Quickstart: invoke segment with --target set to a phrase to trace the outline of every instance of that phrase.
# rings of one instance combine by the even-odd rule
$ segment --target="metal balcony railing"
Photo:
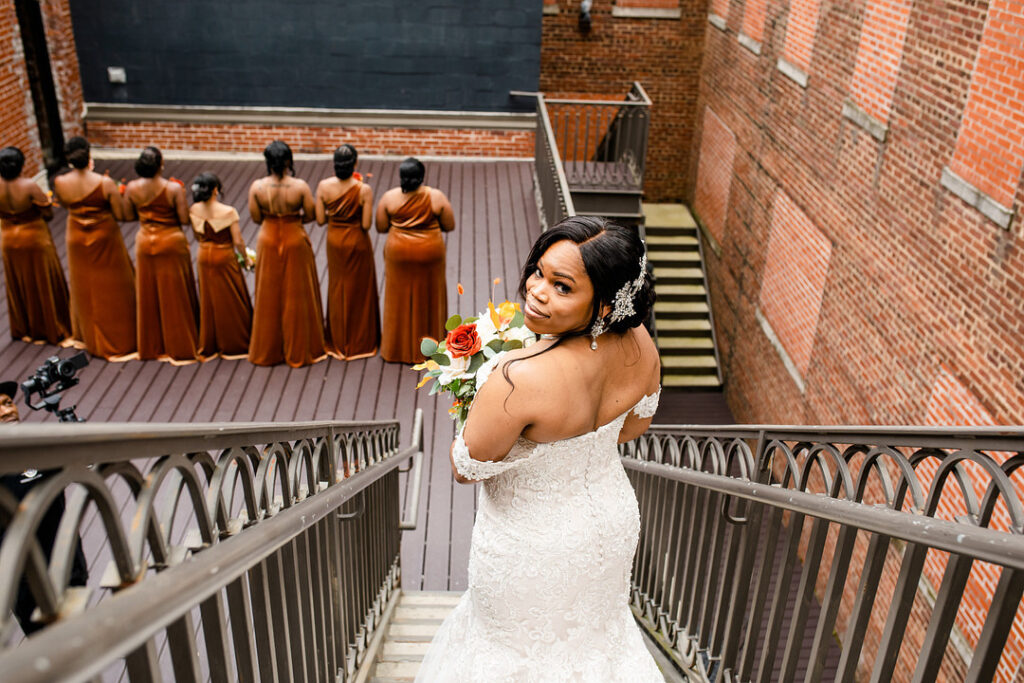
[[[643,525],[633,573],[634,609],[650,632],[696,677],[714,681],[852,681],[1019,680],[1024,629],[1020,597],[1024,591],[1023,428],[821,428],[767,427],[655,427],[640,439],[622,446],[623,462],[638,494]],[[960,609],[964,594],[991,596],[989,608]],[[912,611],[927,623],[926,632],[908,627]],[[973,632],[965,612],[980,625]]]
[[[518,93],[535,97],[536,105],[537,127],[535,137],[535,173],[537,189],[539,193],[538,201],[542,209],[542,216],[544,220],[543,231],[567,218],[576,215],[575,209],[561,159],[558,154],[557,145],[543,94],[539,93]]]
[[[0,525],[5,531],[0,551],[0,671],[5,682],[106,680],[159,681],[351,680],[386,607],[399,588],[399,531],[416,523],[399,521],[398,467],[415,466],[411,485],[418,489],[423,417],[417,412],[410,446],[400,447],[398,422],[176,425],[99,424],[7,427],[0,434],[0,471],[6,474],[33,468],[46,472],[20,502],[0,488]],[[38,606],[34,619],[52,624],[21,641],[11,612],[22,577]],[[50,505],[62,496],[67,502],[49,561],[37,540],[37,530]],[[68,586],[78,533],[89,557],[89,587]]]

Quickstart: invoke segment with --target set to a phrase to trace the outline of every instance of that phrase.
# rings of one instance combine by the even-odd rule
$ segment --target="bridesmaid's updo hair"
[[[161,151],[156,146],[146,146],[135,162],[134,168],[138,176],[145,178],[153,178],[161,169],[163,159]]]
[[[612,323],[610,313],[605,320],[608,330],[619,333],[640,325],[648,318],[655,299],[652,276],[646,270],[641,274],[640,264],[645,248],[636,230],[623,227],[600,217],[577,216],[568,218],[541,234],[533,246],[523,269],[519,286],[519,295],[525,299],[528,278],[536,270],[538,262],[550,247],[558,241],[568,240],[578,245],[585,269],[594,289],[593,307],[589,323],[584,330],[576,331],[571,335],[580,335],[589,333],[598,317],[602,305],[606,304],[614,308],[616,295],[621,288],[633,282],[642,275],[640,286],[633,298],[633,314]]]
[[[220,191],[222,188],[221,182],[216,174],[209,172],[204,172],[195,178],[192,183],[190,188],[192,192],[194,202],[205,202],[211,198],[215,190]]]
[[[83,169],[87,168],[90,158],[90,144],[84,137],[78,136],[74,136],[67,141],[64,148],[65,155],[69,164],[76,169]]]
[[[0,176],[5,180],[14,180],[20,176],[25,162],[25,157],[19,148],[13,146],[9,146],[0,150]]]
[[[401,191],[406,193],[415,191],[422,185],[425,175],[425,167],[417,158],[409,157],[402,162],[399,170]]]
[[[343,144],[336,149],[333,156],[334,170],[336,177],[342,180],[348,179],[353,175],[358,154],[355,148],[349,144]]]
[[[266,163],[268,173],[274,175],[282,177],[289,171],[294,175],[293,156],[290,148],[285,142],[278,140],[274,140],[266,146],[263,153]]]

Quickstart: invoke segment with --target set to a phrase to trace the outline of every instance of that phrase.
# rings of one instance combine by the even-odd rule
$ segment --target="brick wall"
[[[33,102],[28,80],[20,30],[13,0],[1,0],[0,5],[0,99],[4,104],[0,116],[0,146],[14,145],[20,148],[26,156],[25,174],[33,175],[42,169],[42,157]],[[75,44],[71,27],[68,0],[42,0],[40,4],[48,43],[49,55],[65,136],[80,134],[82,130],[81,123],[82,95]]]
[[[737,420],[754,423],[855,424],[1023,424],[1024,412],[1024,250],[1021,213],[1024,200],[1021,87],[1024,2],[866,0],[858,3],[768,0],[759,55],[741,42],[748,2],[734,1],[715,13],[727,21],[706,22],[698,107],[716,117],[701,116],[688,171],[687,197],[722,249],[705,251],[727,399]],[[807,368],[795,378],[779,348],[788,344],[759,323],[765,288],[773,286],[773,209],[779,196],[785,196],[831,246],[816,319],[801,352]],[[703,159],[708,122],[728,130],[737,141],[730,174],[721,182],[730,197],[723,219],[702,209],[702,194],[710,192]],[[976,562],[957,619],[956,641],[968,652],[978,637],[980,617],[991,600],[998,569]],[[907,680],[930,613],[929,590],[921,590],[915,601],[896,679]],[[997,679],[1014,680],[1024,649],[1024,614],[1019,612]],[[945,680],[962,680],[964,668],[954,646],[942,663]],[[945,558],[932,552],[926,564],[926,584],[937,590]],[[883,623],[873,616],[863,651],[872,653]],[[940,517],[964,513],[963,501],[952,498],[940,506]],[[883,575],[881,593],[890,592],[896,575]],[[780,315],[801,316],[794,306],[782,306]],[[1006,519],[997,508],[992,525],[998,528]],[[788,252],[797,252],[799,238],[791,235]],[[1024,491],[1019,471],[1014,483]]]
[[[91,121],[87,123],[88,136],[93,145],[130,149],[153,145],[166,149],[245,152],[261,152],[269,141],[277,138],[288,142],[295,152],[330,152],[343,143],[353,144],[363,153],[406,155],[443,155],[509,157],[532,157],[534,152],[534,131],[469,130],[453,129],[351,128],[266,125],[155,123],[116,123]]]
[[[11,145],[20,148],[26,157],[25,172],[32,175],[41,169],[42,159],[35,121],[35,115],[26,72],[20,30],[13,0],[3,0],[0,4],[0,99],[3,103],[0,113],[0,145],[5,146]]]
[[[695,133],[697,86],[707,8],[704,2],[685,0],[670,3],[650,1],[619,3],[619,7],[646,7],[654,9],[680,9],[680,18],[639,18],[613,15],[614,0],[595,0],[591,9],[592,27],[589,33],[581,33],[578,27],[580,0],[557,0],[558,14],[544,14],[541,50],[540,90],[551,96],[566,93],[597,93],[620,99],[628,92],[633,81],[640,81],[653,101],[650,138],[644,188],[647,201],[681,199],[685,193],[685,170],[692,161],[691,142]]]

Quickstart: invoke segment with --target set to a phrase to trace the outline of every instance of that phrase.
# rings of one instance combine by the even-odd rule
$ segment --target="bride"
[[[664,678],[647,650],[628,606],[632,560],[637,546],[640,523],[637,500],[618,458],[617,444],[636,438],[648,428],[658,403],[660,364],[656,346],[642,325],[655,300],[643,245],[636,232],[597,218],[574,216],[542,234],[529,253],[520,284],[526,325],[541,337],[533,346],[494,357],[478,374],[478,391],[465,427],[450,447],[454,475],[460,483],[482,482],[469,562],[469,588],[433,639],[416,681],[441,681],[623,681],[662,682]]]

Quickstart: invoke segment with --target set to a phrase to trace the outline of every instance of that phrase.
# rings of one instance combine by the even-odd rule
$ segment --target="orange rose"
[[[477,333],[475,322],[458,326],[448,334],[445,341],[447,350],[453,358],[459,358],[465,356],[470,356],[480,351],[482,347],[482,341]]]

